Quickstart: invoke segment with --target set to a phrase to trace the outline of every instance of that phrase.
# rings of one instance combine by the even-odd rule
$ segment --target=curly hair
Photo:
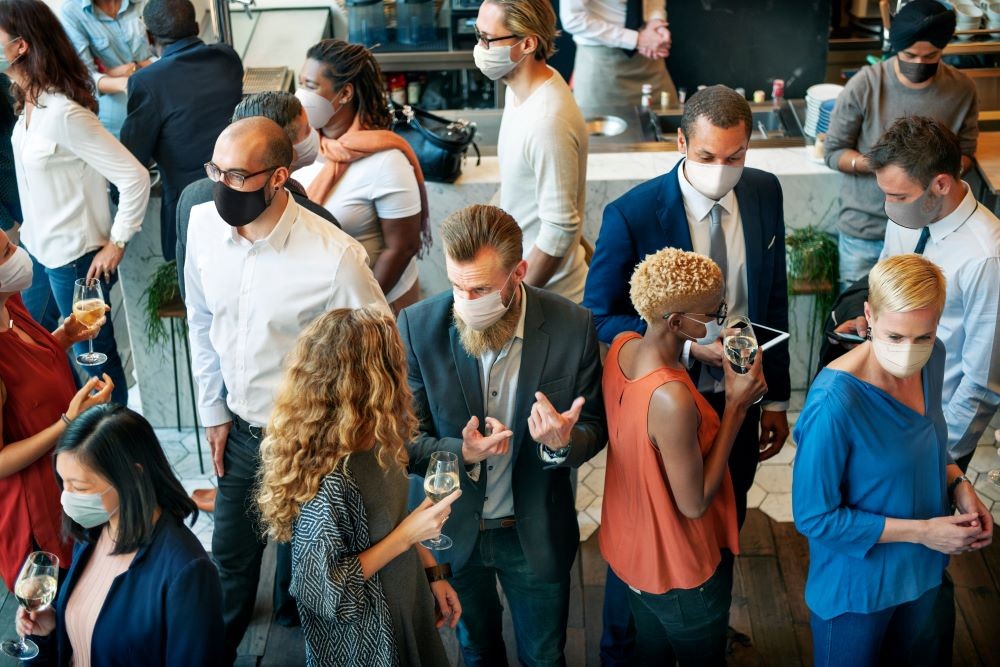
[[[365,129],[388,129],[392,121],[387,101],[387,92],[381,69],[373,53],[363,45],[350,43],[337,39],[325,39],[311,47],[307,52],[306,57],[326,65],[322,75],[332,83],[335,91],[339,91],[347,84],[353,84],[361,126]]]
[[[405,354],[394,320],[378,310],[366,308],[333,310],[320,317],[302,333],[289,359],[287,369],[261,449],[262,462],[256,499],[267,535],[280,542],[288,542],[302,505],[315,496],[323,479],[351,454],[379,445],[378,462],[386,470],[390,456],[403,466],[407,461],[406,445],[414,439],[418,423],[412,408],[412,395],[408,387]]]
[[[630,298],[638,314],[649,324],[666,313],[695,312],[707,301],[714,301],[711,308],[721,302],[724,292],[723,275],[717,264],[708,257],[695,253],[668,247],[647,256],[636,268],[632,275],[630,283]]]

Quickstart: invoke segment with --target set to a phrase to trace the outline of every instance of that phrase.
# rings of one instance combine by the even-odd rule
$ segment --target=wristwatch
[[[122,250],[124,250],[126,246],[126,242],[125,241],[117,240],[113,240],[112,238],[112,243],[118,248]]]
[[[947,490],[949,498],[953,496],[954,492],[958,485],[962,482],[967,482],[971,485],[972,483],[970,479],[964,474],[958,477],[957,477],[951,481],[948,485]]]
[[[429,583],[444,580],[448,578],[452,575],[452,570],[450,564],[446,563],[425,568],[425,572]]]

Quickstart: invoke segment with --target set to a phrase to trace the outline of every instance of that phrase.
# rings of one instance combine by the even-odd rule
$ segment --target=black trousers
[[[760,415],[761,410],[758,404],[748,408],[745,419],[736,436],[729,459],[729,469],[733,484],[736,501],[738,525],[741,530],[746,517],[747,507],[747,494],[753,483],[759,461]],[[702,394],[721,417],[725,407],[725,392]]]

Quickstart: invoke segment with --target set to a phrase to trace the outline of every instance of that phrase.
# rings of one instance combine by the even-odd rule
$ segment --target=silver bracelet
[[[71,423],[71,421],[64,412],[60,416],[61,421],[65,423],[68,427]]]

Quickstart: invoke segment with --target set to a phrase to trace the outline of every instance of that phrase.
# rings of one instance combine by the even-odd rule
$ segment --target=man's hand
[[[859,336],[864,339],[868,334],[868,322],[865,316],[860,316],[843,322],[834,329],[835,332],[840,333],[853,334]],[[858,345],[841,341],[836,341],[842,346],[848,349],[852,349]]]
[[[980,499],[972,485],[968,483],[962,482],[954,490],[954,501],[959,514],[970,514],[974,513],[978,515],[978,524],[981,528],[981,534],[969,545],[968,550],[975,550],[988,546],[992,541],[994,522],[990,511]]]
[[[759,461],[765,461],[780,452],[786,441],[789,434],[789,429],[786,412],[762,410],[760,420],[761,430],[759,442]]]
[[[219,425],[206,427],[206,438],[209,442],[212,458],[214,470],[218,477],[224,476],[224,455],[229,433],[232,427],[232,422],[230,421]]]
[[[94,278],[102,278],[106,283],[110,282],[111,276],[117,269],[124,255],[124,249],[117,246],[110,240],[95,256],[87,273],[86,280],[91,280]]]
[[[706,346],[692,343],[690,347],[690,356],[702,363],[707,365],[722,368],[724,360],[724,354],[721,340],[717,340],[711,344]]]
[[[585,399],[581,396],[575,399],[569,410],[559,413],[542,392],[535,392],[536,401],[532,407],[528,421],[529,431],[534,440],[554,451],[564,448],[570,443],[572,430],[579,418]]]
[[[671,38],[671,34],[665,22],[655,30],[662,40],[659,48],[652,50],[648,50],[644,49],[639,51],[641,56],[651,59],[656,59],[661,60],[668,57],[672,43]]]
[[[463,462],[468,465],[480,462],[491,456],[505,455],[509,449],[509,439],[513,436],[513,432],[496,419],[488,416],[485,421],[491,435],[485,436],[478,431],[479,421],[476,416],[472,416],[462,431],[462,452]]]
[[[653,19],[648,22],[638,31],[638,35],[636,48],[639,53],[645,57],[650,58],[658,57],[657,54],[665,49],[668,54],[671,40],[670,34],[666,27],[666,22],[660,19]],[[664,28],[665,35],[659,29]]]

